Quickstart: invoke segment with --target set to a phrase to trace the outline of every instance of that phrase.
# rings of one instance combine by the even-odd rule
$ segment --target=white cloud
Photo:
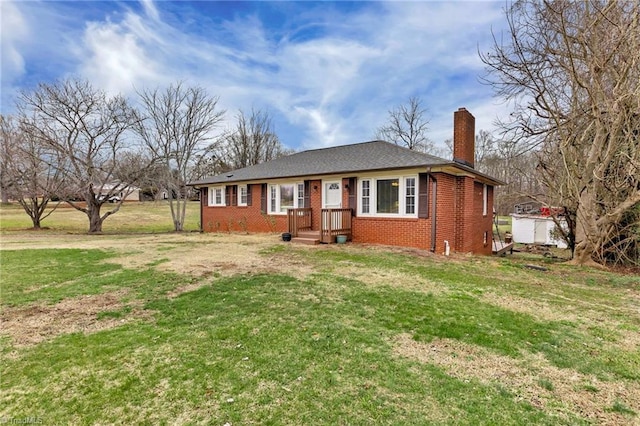
[[[105,90],[112,93],[129,93],[134,86],[141,86],[150,81],[158,81],[160,65],[156,64],[145,49],[145,33],[133,30],[140,26],[139,17],[130,15],[123,24],[91,22],[87,25],[82,46],[77,55],[84,59],[79,72],[90,81]]]
[[[269,7],[286,15],[282,24],[274,30],[268,18],[258,12],[234,14],[228,21],[214,16],[200,15],[198,10],[185,12],[181,3],[155,3],[151,0],[141,0],[139,9],[121,2],[125,10],[105,11],[102,18],[76,23],[76,28],[67,27],[68,51],[56,51],[58,58],[70,57],[69,71],[87,78],[97,87],[132,95],[135,88],[155,87],[180,80],[207,88],[211,94],[220,95],[220,106],[230,111],[227,118],[230,122],[238,109],[249,110],[253,107],[273,110],[283,123],[275,129],[287,129],[280,139],[292,146],[310,148],[370,140],[386,119],[388,110],[404,102],[411,96],[420,96],[431,113],[431,138],[438,143],[452,135],[452,112],[464,105],[477,117],[478,128],[487,128],[501,108],[493,105],[489,89],[475,80],[483,65],[476,54],[478,46],[490,39],[490,27],[501,20],[500,3],[422,2],[359,3],[355,10],[343,12],[339,5],[320,3],[308,4],[268,3]],[[5,26],[3,21],[3,62],[5,53]],[[40,8],[56,6],[46,2]],[[179,9],[185,16],[174,14]],[[16,58],[14,68],[19,69]]]
[[[160,19],[159,13],[153,1],[154,0],[140,0],[141,3],[147,16],[156,21]]]
[[[2,77],[12,79],[23,73],[25,64],[19,48],[20,41],[27,37],[29,33],[29,29],[20,11],[12,1],[4,1],[0,3],[1,28],[0,33],[2,56]]]
[[[29,36],[30,31],[27,23],[18,7],[12,1],[0,1],[0,12],[1,22],[0,35],[1,65],[0,72],[3,81],[2,94],[2,104],[4,109],[14,91],[13,82],[24,74],[25,70],[25,61],[20,48],[21,43]],[[9,90],[12,93],[4,93]]]

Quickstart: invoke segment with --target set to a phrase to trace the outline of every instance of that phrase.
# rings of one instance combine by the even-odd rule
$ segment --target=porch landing
[[[298,231],[298,236],[292,238],[292,242],[301,244],[314,245],[319,244],[321,239],[320,231]]]
[[[499,240],[494,240],[493,243],[493,249],[492,251],[494,255],[502,255],[511,250],[511,254],[514,245],[513,242],[509,243]]]

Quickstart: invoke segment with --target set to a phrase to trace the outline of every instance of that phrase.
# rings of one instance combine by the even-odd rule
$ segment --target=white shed
[[[536,244],[553,245],[559,248],[567,248],[567,244],[561,239],[555,237],[555,232],[556,225],[552,218],[548,216],[517,214],[512,214],[512,230],[513,240],[515,243]],[[562,220],[562,226],[566,227],[566,222]]]

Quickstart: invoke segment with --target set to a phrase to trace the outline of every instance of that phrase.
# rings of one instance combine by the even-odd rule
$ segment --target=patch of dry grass
[[[571,369],[561,369],[551,365],[541,354],[523,353],[520,360],[493,353],[485,348],[451,339],[436,339],[428,343],[417,342],[408,334],[401,334],[393,341],[394,351],[398,356],[406,357],[441,367],[450,375],[464,381],[476,380],[482,383],[503,387],[514,395],[515,400],[525,399],[533,406],[562,417],[569,413],[576,413],[599,424],[614,425],[626,424],[629,420],[625,415],[606,409],[622,399],[633,411],[640,411],[640,383],[629,381],[604,382],[595,377],[581,374]]]
[[[53,305],[43,304],[32,304],[25,307],[5,307],[0,314],[0,321],[2,325],[2,334],[11,338],[13,345],[18,348],[37,344],[43,341],[52,339],[59,335],[78,332],[91,333],[116,327],[136,319],[150,318],[150,312],[142,310],[139,302],[122,303],[121,300],[125,293],[120,291],[66,299]],[[115,318],[98,318],[99,313],[119,311],[126,307],[132,308],[128,315]]]

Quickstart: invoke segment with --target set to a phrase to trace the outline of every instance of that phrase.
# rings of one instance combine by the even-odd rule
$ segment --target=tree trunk
[[[597,246],[596,241],[599,235],[595,216],[596,204],[591,191],[584,190],[581,195],[576,213],[575,246],[573,253],[573,264],[582,265],[593,265],[597,263],[593,260],[593,255],[596,251]]]
[[[38,230],[42,229],[41,228],[40,216],[34,216],[30,219],[32,219],[33,229]]]
[[[98,234],[102,233],[102,226],[103,220],[100,214],[100,205],[96,203],[88,202],[87,205],[87,209],[86,213],[89,219],[90,225],[88,233],[92,234]]]
[[[41,229],[41,222],[43,213],[46,206],[46,198],[44,202],[43,200],[44,205],[38,203],[38,197],[32,197],[29,199],[19,199],[18,202],[30,218],[33,226],[32,229],[39,230]]]
[[[169,203],[173,221],[174,227],[174,232],[181,232],[183,229],[183,222],[180,217],[180,203],[179,199],[172,197],[169,199]]]
[[[182,205],[185,201],[179,198],[175,201],[175,205],[173,210],[174,216],[174,230],[177,232],[184,232],[184,217]]]

